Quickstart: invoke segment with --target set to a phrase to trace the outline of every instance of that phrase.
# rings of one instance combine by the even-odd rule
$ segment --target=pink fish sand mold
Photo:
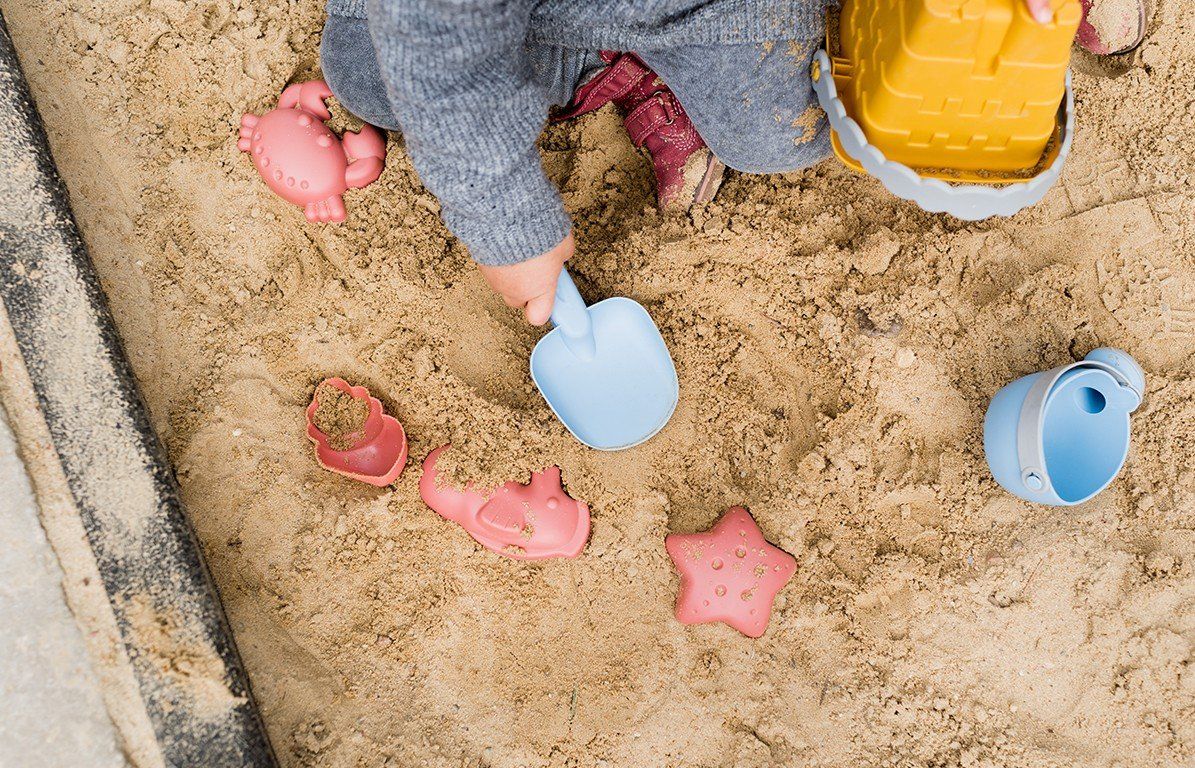
[[[584,548],[590,534],[590,516],[587,504],[573,499],[563,490],[560,469],[554,465],[532,475],[529,484],[509,482],[491,491],[478,492],[470,482],[463,490],[438,486],[436,464],[438,457],[450,446],[446,445],[431,452],[425,461],[420,484],[420,494],[427,505],[444,518],[460,525],[481,545],[501,555],[518,560],[537,560],[557,557],[576,558]]]
[[[323,469],[375,486],[382,487],[393,483],[403,471],[408,455],[408,442],[403,427],[397,419],[384,413],[381,402],[370,395],[368,388],[350,385],[342,379],[333,377],[323,382],[357,399],[368,399],[369,409],[359,436],[353,435],[351,446],[346,450],[336,450],[332,445],[331,438],[316,427],[314,419],[319,403],[314,397],[306,411],[307,435],[315,445],[317,462]]]
[[[261,116],[245,113],[241,121],[237,148],[250,154],[254,166],[271,190],[280,197],[303,208],[308,222],[342,222],[347,217],[342,195],[347,189],[365,187],[377,179],[383,170],[385,154],[385,137],[376,127],[365,124],[358,133],[346,132],[341,140],[323,123],[332,116],[324,103],[333,93],[323,81],[312,81],[288,86],[281,95],[277,108]]]
[[[776,595],[795,574],[796,562],[792,556],[767,542],[752,517],[744,507],[729,508],[711,529],[703,533],[667,535],[665,542],[667,551],[682,578],[675,608],[676,619],[685,624],[722,622],[752,638],[761,637],[766,630]]]

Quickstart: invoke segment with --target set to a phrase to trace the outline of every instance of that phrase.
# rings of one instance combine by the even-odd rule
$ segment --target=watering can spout
[[[1145,377],[1143,369],[1131,356],[1121,350],[1109,347],[1101,347],[1093,350],[1086,355],[1084,359],[1091,362],[1100,363],[1109,368],[1113,369],[1117,375],[1118,382],[1130,397],[1131,401],[1126,411],[1132,412],[1138,407],[1143,399],[1145,391]]]

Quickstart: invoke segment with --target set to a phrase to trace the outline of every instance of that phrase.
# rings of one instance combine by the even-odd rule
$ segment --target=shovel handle
[[[566,345],[573,354],[582,361],[592,360],[596,355],[596,346],[589,312],[572,279],[567,270],[562,268],[558,278],[556,295],[550,318],[553,324],[560,330]]]

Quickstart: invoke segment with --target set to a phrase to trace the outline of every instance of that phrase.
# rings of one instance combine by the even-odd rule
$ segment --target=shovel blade
[[[532,378],[557,417],[575,437],[587,446],[602,450],[621,450],[646,441],[666,424],[676,407],[679,392],[676,371],[666,345],[646,310],[636,302],[625,298],[611,298],[588,307],[597,352],[592,360],[583,361],[567,347],[561,329],[554,329],[539,341],[530,357]]]

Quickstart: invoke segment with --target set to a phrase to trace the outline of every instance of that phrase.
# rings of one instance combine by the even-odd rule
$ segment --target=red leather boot
[[[612,102],[624,113],[624,124],[633,143],[649,153],[655,173],[658,202],[661,209],[687,206],[712,199],[721,183],[724,166],[713,154],[695,128],[679,101],[665,83],[634,54],[603,51],[601,55],[608,66],[580,87],[568,108],[551,119],[555,122],[582,115]]]

